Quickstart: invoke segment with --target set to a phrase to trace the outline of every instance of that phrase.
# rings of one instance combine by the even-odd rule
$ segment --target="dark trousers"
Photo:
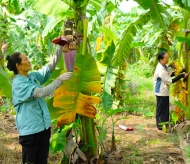
[[[159,125],[159,123],[164,122],[168,122],[169,120],[169,96],[156,96],[157,101],[156,112],[156,121],[157,127],[160,131],[162,129],[162,125]]]
[[[48,129],[43,131],[35,134],[30,135],[22,136],[19,137],[19,142],[22,146],[22,160],[23,164],[29,163],[32,164],[47,164],[47,161],[49,149],[49,143],[51,132],[50,128]]]

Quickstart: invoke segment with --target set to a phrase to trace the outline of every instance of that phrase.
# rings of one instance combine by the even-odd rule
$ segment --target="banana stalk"
[[[97,155],[97,143],[95,131],[95,126],[94,119],[83,116],[81,116],[82,126],[82,132],[81,141],[87,149],[85,152],[85,156],[86,155],[88,159],[94,156],[96,157]],[[86,17],[86,6],[83,6],[83,8],[80,8],[80,16],[76,15],[76,20],[78,21],[76,24],[78,33],[83,35],[83,42],[78,46],[78,50],[77,50],[79,54],[88,55],[89,55],[87,48],[87,37],[88,21]],[[88,94],[87,92],[86,94]]]
[[[83,45],[82,54],[85,55],[86,54],[87,46],[87,32],[88,22],[87,18],[83,18],[83,29],[84,27],[83,32]]]

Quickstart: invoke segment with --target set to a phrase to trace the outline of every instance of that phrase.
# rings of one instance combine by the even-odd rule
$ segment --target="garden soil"
[[[116,150],[111,152],[111,139],[112,127],[111,120],[106,121],[107,129],[107,136],[105,141],[104,141],[105,161],[100,163],[115,164],[181,164],[185,163],[183,155],[182,150],[179,145],[179,141],[178,136],[174,133],[165,133],[156,129],[155,122],[155,118],[145,118],[142,116],[132,115],[128,115],[126,119],[119,120],[115,125],[114,130],[115,137],[116,143]],[[14,122],[13,116],[6,114],[0,114],[0,164],[21,164],[21,147],[18,143],[18,134]],[[49,160],[49,164],[56,164],[60,161],[61,154],[57,154],[53,157],[50,153]],[[123,125],[128,127],[132,127],[135,129],[132,131],[126,131],[119,128],[119,125]],[[117,115],[113,118],[116,119],[123,118],[123,115]]]

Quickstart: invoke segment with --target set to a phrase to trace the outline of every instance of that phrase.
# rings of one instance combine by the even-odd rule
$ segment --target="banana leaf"
[[[7,97],[11,98],[12,94],[11,89],[11,82],[5,71],[3,69],[1,65],[0,66],[0,80],[1,78],[0,83],[0,96],[2,94],[6,96]]]
[[[10,0],[12,1],[8,1],[6,5],[6,9],[11,13],[15,15],[18,15],[22,13],[23,11],[23,6],[24,8],[23,4],[24,3],[22,3],[18,0]],[[3,2],[0,3],[3,4],[1,3],[5,4],[6,2],[7,1],[3,1]]]
[[[74,119],[76,115],[76,113],[84,115],[93,118],[95,117],[96,110],[94,106],[93,107],[93,103],[100,103],[100,98],[95,96],[87,95],[84,94],[87,93],[101,93],[102,88],[101,90],[100,74],[97,68],[96,62],[95,61],[93,57],[89,55],[85,55],[79,54],[77,56],[75,65],[72,78],[71,79],[64,82],[63,85],[56,90],[54,96],[53,104],[54,108],[50,107],[49,106],[51,116],[53,116],[54,120],[56,117],[58,121],[57,125],[62,126],[68,122],[72,122]],[[69,117],[69,119],[66,118]]]
[[[183,8],[188,11],[190,11],[190,1],[188,0],[182,0],[184,1],[178,0],[172,0],[177,4],[182,8]]]
[[[70,5],[68,5],[62,1],[58,0],[27,0],[27,3],[31,6],[36,10],[39,12],[48,16],[51,16],[59,20],[63,20],[65,15],[66,16],[73,17],[74,13],[69,6]]]
[[[146,10],[148,9],[159,2],[158,0],[148,0],[150,1],[144,0],[135,0],[138,4]]]
[[[111,30],[110,29],[103,26],[99,28],[100,32],[101,30],[103,34],[104,32],[104,34],[109,36],[109,37],[113,39],[114,43],[116,44],[118,39],[115,33]]]
[[[67,125],[62,128],[61,131],[57,130],[57,132],[52,136],[50,146],[50,151],[54,154],[59,151],[63,151],[66,144],[66,135],[69,129],[70,130],[72,128],[73,124],[69,124],[71,125]]]
[[[111,108],[111,107],[113,103],[113,96],[111,92],[111,89],[115,87],[115,84],[118,72],[118,69],[117,69],[111,65],[111,63],[115,50],[115,46],[113,42],[113,40],[104,52],[103,51],[102,57],[98,63],[97,61],[98,68],[102,76],[101,80],[104,85],[103,86],[103,91],[101,96],[102,100],[102,104],[105,109]]]
[[[46,25],[45,28],[42,33],[42,37],[46,37],[48,34],[48,33],[52,32],[52,31],[55,27],[61,20],[58,20],[52,17],[51,19],[50,17],[50,19]]]
[[[178,36],[177,38],[176,36],[176,40],[180,42],[186,42],[190,47],[190,38],[182,37]]]
[[[138,4],[146,10],[149,9],[151,13],[151,15],[150,15],[152,20],[155,27],[161,28],[165,28],[169,25],[170,21],[169,19],[171,16],[167,11],[165,6],[161,4],[158,0],[148,0],[150,1],[144,0],[135,0]]]
[[[150,12],[145,12],[145,13],[141,15],[133,22],[129,25],[123,33],[121,39],[118,41],[116,51],[114,56],[112,60],[112,65],[115,66],[119,66],[123,64],[126,60],[129,55],[131,47],[132,41],[134,40],[134,36],[137,34],[138,28],[140,28],[144,25],[149,22],[150,18]]]

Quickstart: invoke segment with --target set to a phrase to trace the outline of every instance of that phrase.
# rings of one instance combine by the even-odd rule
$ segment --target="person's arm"
[[[174,83],[181,79],[182,78],[186,79],[187,78],[189,74],[188,73],[185,73],[181,74],[176,77],[172,79],[172,83]]]
[[[58,45],[54,54],[50,62],[46,64],[46,65],[39,69],[38,70],[37,72],[32,72],[31,74],[35,75],[37,79],[40,83],[42,86],[50,77],[52,72],[55,68],[62,54],[62,46],[60,46]]]
[[[52,73],[53,69],[54,70],[62,54],[62,46],[58,45],[57,46],[57,47],[52,59],[51,60],[50,62],[46,64],[46,65]]]
[[[181,74],[176,77],[172,79],[172,83],[174,83],[181,79],[182,78],[184,78],[185,74]]]
[[[61,75],[50,84],[42,88],[35,88],[34,90],[33,97],[36,98],[42,98],[47,96],[54,92],[58,87],[62,85],[63,81],[70,79],[72,76],[72,72],[67,72]]]
[[[181,73],[185,73],[186,69],[185,71],[185,68],[181,68],[183,69],[179,72]],[[175,76],[175,72],[172,72],[171,77]],[[176,78],[178,79],[177,76]]]

